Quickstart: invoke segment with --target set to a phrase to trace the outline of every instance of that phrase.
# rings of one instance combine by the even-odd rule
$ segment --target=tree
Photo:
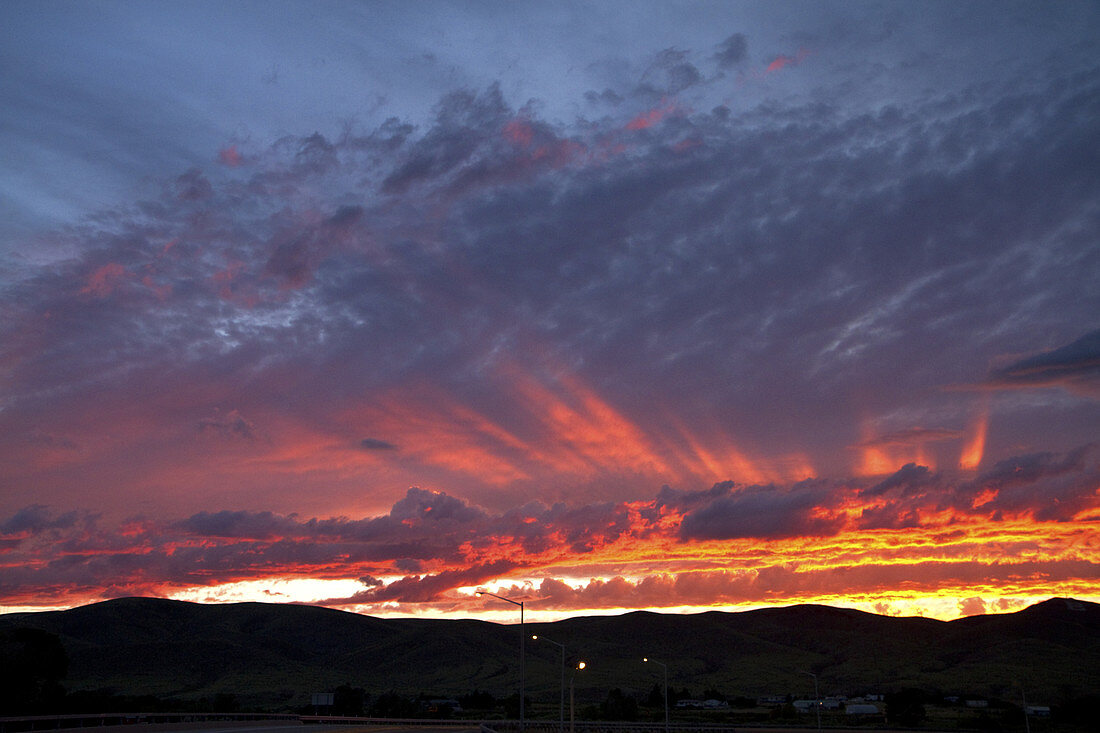
[[[907,726],[917,726],[926,718],[924,704],[926,696],[923,691],[915,688],[906,688],[898,692],[886,695],[886,717],[891,724]]]
[[[505,709],[505,716],[510,719],[515,719],[519,718],[520,709],[518,693],[515,693],[502,701]],[[531,705],[531,698],[525,695],[524,700],[524,705],[525,709],[530,709]]]
[[[59,682],[67,675],[68,658],[60,639],[55,635],[39,629],[25,628],[16,628],[0,631],[0,714],[56,713],[61,707],[66,692]]]
[[[476,689],[469,694],[459,697],[459,702],[463,709],[472,710],[488,710],[496,706],[496,701],[493,695],[487,692],[482,692]]]
[[[405,718],[412,717],[416,711],[416,706],[410,699],[400,696],[392,692],[388,692],[379,696],[370,707],[372,717],[397,718]]]
[[[359,717],[364,715],[365,705],[367,694],[363,688],[354,688],[347,684],[337,687],[334,691],[332,714],[338,716]]]
[[[610,690],[606,699],[601,705],[601,716],[604,720],[625,721],[633,721],[637,719],[638,705],[633,696],[626,696],[619,687]]]
[[[222,712],[229,713],[239,711],[239,704],[235,695],[231,693],[226,693],[222,692],[215,695],[210,705],[212,712]]]

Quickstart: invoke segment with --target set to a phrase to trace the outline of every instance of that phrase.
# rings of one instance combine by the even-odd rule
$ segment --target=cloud
[[[1091,332],[1064,346],[1016,361],[1010,365],[991,372],[985,383],[995,388],[1006,389],[1019,389],[1049,387],[1062,387],[1092,397],[1100,397],[1100,330]]]
[[[62,435],[48,434],[38,430],[34,430],[26,436],[27,442],[36,445],[66,451],[76,451],[80,450],[80,446],[74,441],[69,438]]]
[[[0,524],[0,532],[6,535],[30,535],[37,534],[49,529],[70,529],[77,523],[78,515],[77,511],[69,511],[57,516],[47,506],[36,504],[21,509]]]
[[[778,538],[832,534],[842,526],[841,519],[819,516],[814,510],[830,503],[831,486],[821,481],[806,481],[787,488],[771,486],[752,486],[715,499],[708,504],[685,515],[680,530],[681,538],[695,540],[717,540],[750,537]]]
[[[798,65],[810,55],[810,52],[805,49],[800,49],[795,56],[789,56],[781,54],[775,57],[766,67],[764,73],[768,74],[776,72],[788,66]]]
[[[668,48],[656,54],[654,60],[643,75],[641,83],[643,87],[652,83],[656,83],[658,92],[667,95],[675,95],[701,82],[704,78],[697,68],[688,60],[689,54],[684,51],[673,48]]]
[[[736,66],[744,62],[748,56],[748,43],[744,34],[736,33],[730,36],[718,46],[718,51],[714,54],[714,58],[720,68],[725,69]]]
[[[109,296],[129,278],[130,274],[124,266],[118,263],[108,263],[98,268],[89,276],[87,285],[81,289],[80,293],[102,298]]]
[[[890,433],[859,443],[857,447],[889,447],[923,445],[924,443],[958,439],[964,435],[961,431],[945,429],[910,428],[905,430]]]
[[[374,438],[364,438],[359,443],[360,447],[368,451],[387,451],[398,450],[398,446],[392,443],[382,440]]]
[[[1071,453],[1022,455],[965,481],[914,464],[879,482],[808,480],[787,485],[743,486],[724,481],[705,491],[685,492],[664,488],[649,501],[554,504],[532,503],[493,513],[443,492],[412,488],[384,514],[372,517],[304,518],[265,511],[202,511],[176,522],[137,518],[117,524],[77,511],[58,513],[43,505],[30,505],[0,522],[0,546],[6,565],[2,602],[16,605],[48,592],[57,598],[101,598],[113,593],[167,594],[180,589],[270,577],[367,578],[363,592],[324,601],[332,606],[379,607],[383,604],[446,604],[456,602],[458,589],[515,577],[543,577],[531,608],[607,608],[755,602],[846,593],[878,593],[902,586],[928,589],[997,583],[1023,588],[1030,582],[1072,582],[1095,574],[1096,560],[1078,551],[1074,539],[1099,517],[1097,450],[1087,445]],[[559,574],[569,568],[569,583]]]
[[[494,85],[481,95],[465,91],[449,94],[440,102],[436,110],[436,121],[432,128],[402,155],[396,168],[382,181],[382,192],[392,194],[401,194],[416,182],[432,183],[456,170],[469,161],[489,135],[503,127],[510,116],[510,111],[504,103],[499,87]]]
[[[1089,444],[1064,454],[1045,452],[1019,456],[1000,461],[968,487],[973,492],[984,491],[992,494],[982,508],[995,513],[995,517],[1003,513],[1016,515],[1024,512],[1040,521],[1067,521],[1095,507],[1097,498],[1097,486],[1100,479],[1100,452],[1096,444]]]
[[[175,524],[174,527],[188,533],[206,537],[223,537],[241,539],[269,539],[296,534],[297,524],[292,517],[280,517],[268,512],[227,511],[223,510],[215,513],[201,512]]]
[[[255,425],[243,417],[238,410],[232,410],[224,415],[219,413],[199,421],[199,432],[213,431],[226,436],[237,436],[251,440],[256,437]]]
[[[243,164],[244,160],[236,145],[231,145],[218,151],[218,162],[230,167],[236,167]]]
[[[538,100],[513,105],[500,84],[448,93],[416,124],[400,117],[336,135],[306,134],[237,144],[242,163],[169,169],[136,200],[49,235],[0,292],[0,362],[5,370],[0,429],[7,513],[40,501],[66,507],[80,500],[117,516],[161,486],[191,523],[141,531],[160,554],[87,558],[88,568],[164,563],[162,577],[199,582],[182,558],[220,578],[253,574],[250,556],[287,568],[331,570],[333,556],[369,566],[362,575],[434,574],[461,560],[491,567],[493,553],[594,557],[636,537],[705,541],[840,536],[851,529],[920,527],[978,518],[1004,522],[1023,516],[1069,522],[1090,508],[1094,459],[1049,455],[961,480],[943,471],[959,459],[951,439],[973,407],[941,388],[982,375],[995,355],[1069,343],[990,376],[994,385],[1091,384],[1088,357],[1094,334],[1073,342],[1093,314],[1094,277],[1083,242],[1096,199],[1097,75],[1066,68],[1005,86],[990,82],[881,105],[847,106],[829,95],[789,95],[784,74],[767,75],[768,99],[695,105],[708,91],[689,50],[670,48],[656,55],[644,89],[599,81],[594,117],[547,114]],[[993,407],[983,465],[1049,445],[1047,421],[1007,416]],[[900,449],[869,479],[854,479],[850,447],[862,422],[901,427],[863,445]],[[78,457],[22,438],[36,430],[82,446]],[[733,35],[719,47],[719,64],[741,64],[746,44]],[[257,517],[219,517],[219,507],[250,507]]]
[[[940,485],[940,476],[934,473],[927,467],[914,464],[907,464],[889,477],[862,492],[865,496],[875,496],[890,493],[899,493],[903,496],[916,496],[929,487],[936,487]]]
[[[474,585],[505,574],[517,567],[517,562],[501,559],[490,563],[473,565],[459,570],[446,570],[438,573],[421,576],[407,576],[383,586],[378,585],[349,597],[322,601],[319,605],[343,606],[391,602],[412,603],[425,603],[437,600],[457,587]]]
[[[959,603],[959,611],[962,616],[969,616],[984,615],[987,611],[987,605],[984,599],[976,596],[965,599]]]
[[[398,520],[425,520],[433,523],[442,522],[468,523],[485,517],[484,512],[442,492],[428,491],[417,488],[410,488],[403,499],[392,506],[390,516]]]
[[[175,182],[175,193],[179,200],[191,202],[199,201],[210,198],[213,194],[213,187],[208,178],[197,168],[192,168],[177,178]]]

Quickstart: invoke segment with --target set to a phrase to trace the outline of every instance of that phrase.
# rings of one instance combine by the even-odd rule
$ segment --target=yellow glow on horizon
[[[637,608],[614,607],[580,608],[565,610],[542,610],[525,606],[524,623],[547,623],[576,618],[617,616],[640,611],[670,615],[689,615],[715,611],[732,613],[809,604],[851,609],[882,616],[901,617],[921,617],[946,621],[974,615],[1011,613],[1057,596],[1053,594],[1021,595],[974,594],[964,589],[959,592],[947,595],[889,595],[854,598],[816,596],[780,599],[766,603],[660,606],[649,606]],[[473,618],[508,625],[519,623],[518,608],[473,611],[469,608],[417,609],[415,604],[389,604],[388,607],[361,605],[341,609],[380,618],[425,618],[458,620]],[[1076,600],[1100,604],[1100,595],[1072,594]],[[980,604],[981,611],[965,611],[972,604]]]
[[[366,588],[360,581],[352,579],[280,578],[240,581],[207,586],[197,586],[176,591],[166,595],[168,599],[204,603],[266,602],[271,603],[314,603],[334,599],[350,597]]]

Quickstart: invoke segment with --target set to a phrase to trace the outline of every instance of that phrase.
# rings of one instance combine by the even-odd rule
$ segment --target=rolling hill
[[[668,663],[670,686],[695,692],[713,688],[728,696],[810,695],[813,681],[804,672],[817,674],[822,694],[855,694],[917,688],[955,694],[1018,699],[1022,688],[1031,700],[1069,698],[1100,688],[1100,605],[1057,597],[1012,614],[976,616],[948,622],[929,619],[885,617],[849,609],[807,605],[742,612],[671,615],[640,612],[526,625],[526,635],[541,634],[565,645],[571,654],[589,663],[577,680],[577,700],[601,700],[612,687],[643,695],[660,679],[660,669],[640,662],[645,655]],[[387,691],[455,696],[480,688],[502,698],[518,689],[519,627],[471,620],[381,619],[317,607],[252,603],[208,605],[148,598],[123,598],[68,610],[0,616],[0,630],[24,627],[44,630],[59,637],[70,660],[65,686],[70,690],[98,690],[184,700],[230,693],[246,704],[276,710],[308,703],[309,693],[347,684],[376,695]],[[556,701],[560,686],[560,648],[527,640],[527,694],[534,700]]]

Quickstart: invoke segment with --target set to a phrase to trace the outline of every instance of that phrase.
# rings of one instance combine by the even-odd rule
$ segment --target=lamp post
[[[532,640],[541,640],[558,646],[561,650],[561,676],[560,699],[560,726],[559,730],[564,733],[564,708],[565,686],[565,675],[564,677],[566,655],[565,646],[544,636],[532,635]]]
[[[575,709],[574,702],[574,683],[576,672],[585,668],[587,664],[583,661],[579,661],[574,667],[570,680],[569,687],[570,695],[570,733],[574,733],[574,713]]]
[[[643,658],[643,662],[651,662],[660,665],[664,671],[664,698],[665,720],[665,725],[666,733],[669,729],[669,715],[668,692],[668,669],[666,664],[647,658]]]
[[[815,689],[815,706],[817,725],[819,731],[821,728],[821,715],[820,717],[821,704],[818,685],[818,679],[816,674],[808,671],[803,671],[802,673],[813,677]]]
[[[525,710],[524,706],[525,688],[525,643],[524,620],[524,605],[522,601],[518,601],[485,591],[479,590],[475,592],[478,597],[486,595],[508,602],[519,607],[520,611],[520,697],[519,701],[520,721],[519,729],[521,733],[525,730]]]

